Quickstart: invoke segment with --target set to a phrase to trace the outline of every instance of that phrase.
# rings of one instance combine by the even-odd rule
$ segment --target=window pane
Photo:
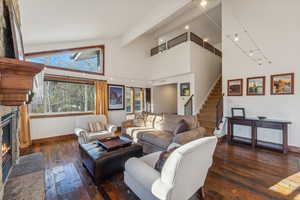
[[[125,94],[126,108],[126,112],[131,113],[133,112],[132,108],[133,110],[132,103],[133,103],[132,96],[132,89],[127,87],[125,89]]]
[[[44,88],[44,105],[38,105],[33,101],[31,105],[31,113],[50,113],[71,112],[78,112],[95,111],[95,89],[94,85],[83,84],[75,83],[64,82],[54,81],[45,81]]]
[[[100,49],[95,49],[91,50],[78,51],[70,52],[65,52],[57,54],[42,55],[31,57],[26,58],[27,61],[39,63],[44,64],[49,66],[53,66],[63,68],[84,71],[103,73],[102,59],[103,57],[102,50]]]
[[[135,110],[137,112],[141,112],[142,110],[142,90],[139,88],[134,88],[134,93],[135,97],[134,95]]]

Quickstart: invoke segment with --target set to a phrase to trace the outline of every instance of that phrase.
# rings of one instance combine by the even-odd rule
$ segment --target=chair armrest
[[[159,199],[170,199],[169,195],[171,194],[171,191],[173,187],[170,185],[163,183],[161,179],[157,179],[159,180],[156,180],[153,184],[151,191],[153,195]]]
[[[176,143],[181,144],[185,144],[196,139],[204,137],[206,132],[205,128],[201,127],[197,128],[184,132],[178,134],[173,138],[173,142]]]
[[[88,133],[85,129],[79,128],[75,128],[74,131],[75,134],[77,135],[79,143],[82,144],[87,143],[88,141]]]
[[[177,143],[172,143],[168,146],[167,150],[169,150],[176,147],[180,147],[181,145]]]
[[[110,124],[108,124],[107,127],[108,131],[113,134],[117,131],[117,126]]]
[[[121,124],[122,128],[126,128],[134,126],[134,120],[127,120],[121,123],[123,124],[122,125]]]

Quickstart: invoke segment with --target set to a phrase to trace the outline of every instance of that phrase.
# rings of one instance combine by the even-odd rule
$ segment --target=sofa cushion
[[[181,120],[185,120],[188,126],[188,130],[192,129],[197,127],[198,123],[196,117],[194,116],[175,115],[169,114],[165,114],[162,119],[163,120],[158,121],[158,120],[155,121],[154,128],[158,129],[159,130],[171,132],[173,133],[175,130],[178,124]]]
[[[173,151],[174,151],[179,147],[174,147],[172,148],[167,150],[160,153],[159,159],[157,161],[154,168],[161,173],[163,167],[166,161]]]
[[[149,113],[146,118],[145,122],[145,126],[148,128],[153,128],[154,126],[154,122],[156,115],[151,113]]]
[[[89,127],[89,131],[93,133],[95,132],[104,131],[106,128],[105,124],[100,121],[96,121],[94,122],[90,122],[88,123]]]
[[[173,133],[175,135],[179,134],[180,133],[184,132],[188,130],[188,126],[184,119],[182,119],[177,125]]]
[[[105,139],[103,138],[114,136],[114,134],[113,134],[108,131],[98,131],[100,132],[89,133],[88,136],[88,140],[91,141],[99,139]]]
[[[167,149],[168,145],[171,144],[174,136],[173,133],[171,133],[166,131],[154,130],[150,130],[146,131],[141,131],[139,135],[138,134],[138,139],[142,140],[149,143],[164,149]]]

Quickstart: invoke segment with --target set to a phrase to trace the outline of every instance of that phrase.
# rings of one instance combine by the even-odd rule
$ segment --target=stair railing
[[[222,95],[218,102],[216,106],[216,129],[219,130],[219,126],[221,122],[222,124],[223,116],[223,95]]]
[[[190,97],[184,106],[184,114],[187,115],[193,115],[193,96],[195,95],[191,95]]]

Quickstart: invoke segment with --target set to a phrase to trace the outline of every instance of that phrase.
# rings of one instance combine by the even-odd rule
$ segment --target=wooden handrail
[[[153,56],[163,51],[165,51],[182,43],[189,41],[189,40],[206,49],[207,50],[220,57],[222,57],[222,52],[211,44],[207,42],[206,42],[200,37],[194,33],[192,32],[186,32],[162,44],[151,49],[151,56]]]
[[[184,114],[187,115],[193,115],[193,99],[194,95],[191,95],[186,103],[185,102],[184,109]],[[189,113],[187,110],[189,106],[190,104],[190,108]]]

